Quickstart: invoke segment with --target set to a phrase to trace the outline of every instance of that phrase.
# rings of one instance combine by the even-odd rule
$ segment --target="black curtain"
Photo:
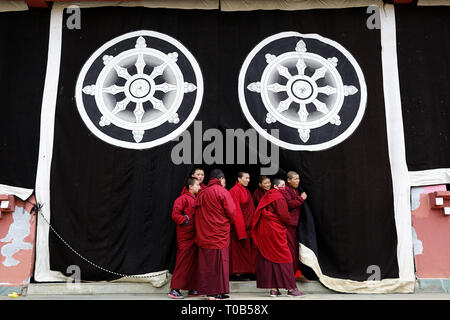
[[[437,7],[421,7],[397,6],[396,11],[397,49],[400,85],[407,164],[410,171],[424,170],[450,167],[450,92],[449,88],[450,80],[450,41],[447,36],[450,31],[450,22],[448,18],[450,14],[450,8],[445,6]]]
[[[49,27],[49,10],[32,10],[20,12],[8,12],[0,13],[0,72],[0,184],[30,189],[34,189],[35,185],[40,133],[40,119],[42,98],[46,68]]]
[[[145,151],[127,150],[108,145],[89,132],[78,114],[74,97],[75,81],[86,59],[105,42],[127,32],[144,29],[165,33],[180,41],[197,59],[205,81],[202,107],[195,120],[202,120],[203,130],[214,128],[221,130],[250,127],[240,108],[237,91],[237,80],[242,63],[255,45],[270,35],[284,31],[319,34],[339,42],[352,53],[362,68],[368,87],[367,109],[360,126],[346,141],[328,150],[316,152],[298,152],[280,149],[280,177],[291,169],[300,172],[302,189],[308,194],[308,221],[315,228],[308,228],[302,240],[307,244],[316,243],[315,251],[324,274],[331,277],[364,281],[368,278],[367,266],[379,265],[382,278],[398,278],[398,269],[396,257],[397,243],[393,205],[393,194],[388,154],[382,84],[380,31],[366,29],[367,15],[364,8],[337,10],[227,12],[110,7],[82,10],[82,28],[78,30],[63,29],[63,44],[55,129],[55,138],[51,179],[51,211],[53,225],[70,244],[93,262],[120,273],[137,274],[173,268],[176,249],[175,226],[170,217],[173,202],[180,192],[184,181],[193,165],[175,165],[169,160],[174,141]],[[50,269],[65,272],[68,265],[77,264],[82,267],[82,278],[86,280],[108,280],[116,277],[92,267],[77,257],[50,233]],[[212,167],[225,170],[229,188],[233,185],[238,170],[247,170],[251,176],[250,190],[255,189],[260,165],[204,165],[207,176]],[[187,129],[193,135],[193,124]]]

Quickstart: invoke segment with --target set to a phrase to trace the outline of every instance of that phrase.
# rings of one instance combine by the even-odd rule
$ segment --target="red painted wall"
[[[418,278],[450,278],[450,216],[443,215],[440,210],[431,209],[428,197],[428,194],[437,191],[446,191],[446,185],[434,186],[423,187],[423,191],[420,195],[420,206],[416,209],[412,211],[412,223],[418,238],[417,244],[420,248],[420,241],[423,249],[421,253],[415,252],[415,259],[416,271]]]

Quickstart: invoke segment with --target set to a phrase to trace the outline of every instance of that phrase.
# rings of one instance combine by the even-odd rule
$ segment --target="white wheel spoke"
[[[140,75],[144,74],[144,68],[146,65],[145,60],[144,62],[143,55],[141,54],[139,54],[137,60],[135,64],[135,66],[137,70],[137,74]]]
[[[124,100],[117,102],[115,107],[112,112],[113,114],[117,114],[117,113],[122,111],[125,110],[130,101],[128,98],[125,98]]]
[[[115,65],[114,68],[116,71],[119,77],[121,77],[127,80],[131,77],[127,69],[122,67],[118,65]]]
[[[298,75],[304,75],[304,72],[307,66],[306,65],[303,59],[304,58],[299,58],[296,64],[297,72],[298,70]]]
[[[316,69],[314,74],[313,74],[311,78],[315,81],[317,81],[319,79],[324,77],[327,71],[327,68],[324,66],[317,69]]]
[[[318,92],[323,93],[327,95],[335,94],[337,92],[336,88],[332,87],[328,85],[324,87],[319,87],[318,90]]]
[[[301,122],[306,122],[309,114],[306,108],[306,105],[304,104],[299,104],[300,106],[300,108],[298,112],[299,117]]]
[[[327,114],[329,111],[325,103],[322,102],[316,99],[312,102],[316,107],[317,111],[318,111],[322,113]]]
[[[136,107],[134,111],[134,114],[136,118],[136,123],[141,123],[142,121],[143,116],[145,112],[144,111],[143,105],[142,102],[137,102],[136,105]]]
[[[156,85],[155,88],[156,91],[161,91],[165,93],[170,92],[168,91],[173,91],[177,89],[177,86],[172,84],[164,83],[162,84]]]
[[[275,84],[271,84],[267,86],[267,89],[274,92],[286,91],[286,86],[278,84],[279,83],[273,83]]]
[[[281,65],[277,65],[277,69],[279,74],[289,80],[290,78],[291,80],[292,76],[289,71],[286,67]]]
[[[163,74],[165,67],[166,69],[167,64],[165,63],[162,64],[158,66],[155,66],[152,72],[149,76],[152,80],[153,79]]]
[[[288,98],[280,102],[277,108],[277,112],[282,112],[287,110],[292,102],[292,99],[288,97]]]
[[[167,110],[162,101],[154,97],[152,97],[151,96],[150,101],[153,105],[153,108],[162,112],[167,112]]]
[[[112,86],[104,88],[103,87],[103,92],[109,93],[114,95],[121,92],[124,92],[124,87],[119,86],[115,85],[112,85]]]

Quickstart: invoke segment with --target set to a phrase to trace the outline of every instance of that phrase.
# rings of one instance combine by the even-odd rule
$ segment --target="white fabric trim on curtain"
[[[300,243],[300,247],[299,251],[302,263],[310,267],[316,274],[323,285],[330,289],[338,292],[368,294],[401,293],[409,293],[414,291],[414,283],[408,280],[396,279],[368,280],[364,281],[357,281],[346,279],[342,279],[330,277],[323,274],[316,256],[312,250]]]
[[[399,278],[404,281],[411,281],[411,291],[413,291],[415,279],[411,228],[410,189],[406,156],[401,103],[399,77],[398,73],[397,52],[395,10],[393,5],[385,5],[380,12],[381,16],[381,33],[383,76],[383,87],[384,91],[387,131],[394,197],[394,209],[397,233],[397,256],[399,271]]]
[[[13,195],[19,198],[24,201],[28,199],[32,194],[34,189],[30,189],[12,186],[0,184],[0,194],[4,194]]]
[[[36,183],[36,201],[42,205],[41,212],[49,222],[50,220],[50,177],[53,142],[55,111],[58,88],[60,62],[63,9],[56,6],[51,10],[48,53],[46,75],[43,94],[41,113],[40,139]],[[59,277],[59,272],[54,272],[50,271],[49,253],[49,227],[42,217],[38,214],[37,226],[35,268],[34,273],[34,277],[36,281],[60,281],[64,279]]]
[[[409,171],[409,177],[411,186],[422,186],[433,185],[450,184],[450,168],[444,168],[440,169],[434,169],[418,171]]]

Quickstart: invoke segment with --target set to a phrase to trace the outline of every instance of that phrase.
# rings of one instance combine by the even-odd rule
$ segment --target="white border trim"
[[[25,188],[17,187],[6,185],[0,184],[0,194],[6,194],[13,195],[19,198],[24,201],[28,199],[32,194],[33,193],[33,189],[29,189]]]
[[[433,185],[450,184],[450,168],[445,168],[441,169],[434,169],[418,171],[409,171],[409,175],[410,183],[411,187]]]
[[[304,34],[293,31],[288,31],[275,34],[264,39],[254,47],[246,57],[240,70],[238,81],[238,90],[239,102],[246,119],[254,129],[267,140],[279,146],[290,150],[299,151],[315,151],[328,149],[346,140],[358,127],[364,115],[367,102],[367,87],[363,73],[358,63],[349,51],[336,41],[321,36],[317,34]],[[248,69],[249,65],[256,54],[265,46],[272,41],[287,37],[293,37],[310,38],[318,40],[336,48],[347,58],[354,68],[359,80],[361,100],[358,111],[350,126],[340,135],[333,139],[323,143],[311,145],[303,145],[288,143],[275,137],[270,134],[255,121],[248,108],[245,97],[245,76]]]
[[[395,22],[395,10],[393,5],[386,5],[380,10],[381,26],[382,62],[383,84],[386,118],[387,135],[393,187],[394,211],[395,221],[397,233],[397,256],[399,271],[399,279],[405,281],[415,281],[414,266],[413,247],[412,242],[410,198],[410,188],[406,158],[400,91],[397,60],[396,23]]]
[[[49,222],[50,220],[50,181],[51,163],[53,151],[54,125],[58,87],[60,63],[63,16],[63,8],[60,6],[54,6],[51,11],[50,19],[49,38],[48,54],[46,75],[44,87],[41,114],[41,122],[39,152],[36,182],[36,201],[42,205],[42,213]],[[61,281],[59,272],[50,271],[49,254],[49,227],[42,217],[38,215],[37,223],[36,250],[34,277],[36,281]]]

